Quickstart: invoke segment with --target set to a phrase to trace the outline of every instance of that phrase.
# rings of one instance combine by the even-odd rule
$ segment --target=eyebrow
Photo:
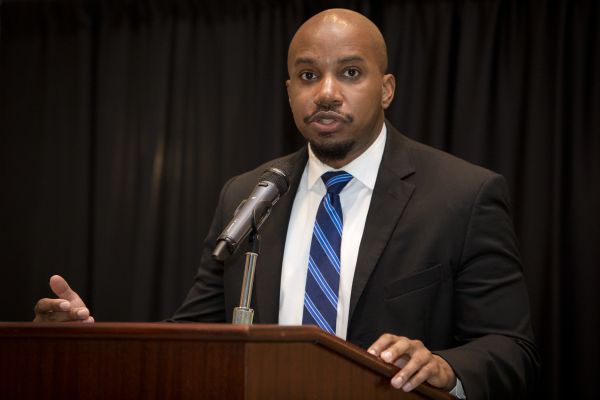
[[[339,65],[340,64],[351,62],[357,62],[355,61],[364,62],[364,58],[358,55],[350,55],[348,56],[342,57],[337,59],[336,61]],[[317,63],[315,59],[314,58],[306,57],[300,57],[295,60],[294,65],[296,66],[302,64],[308,64],[313,65]]]
[[[304,58],[300,57],[295,60],[294,65],[296,66],[300,64],[316,64],[315,60],[311,58]]]

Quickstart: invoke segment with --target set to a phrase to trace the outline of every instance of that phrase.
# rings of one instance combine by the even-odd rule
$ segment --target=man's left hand
[[[390,334],[384,334],[368,348],[368,352],[379,357],[385,362],[396,365],[401,370],[391,379],[391,384],[396,388],[401,388],[407,392],[412,390],[423,382],[427,382],[433,386],[450,392],[456,384],[456,377],[450,365],[441,357],[430,352],[421,341],[407,338]]]

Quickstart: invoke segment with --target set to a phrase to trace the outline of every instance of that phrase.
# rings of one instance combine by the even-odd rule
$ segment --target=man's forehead
[[[350,40],[336,40],[336,38],[329,38],[329,40],[304,41],[300,40],[296,42],[294,47],[290,47],[289,59],[288,62],[292,65],[297,65],[303,63],[330,63],[334,62],[339,63],[343,63],[352,61],[357,62],[366,62],[374,57],[372,46],[364,41]]]
[[[366,62],[365,56],[359,53],[354,53],[350,52],[346,54],[343,53],[338,55],[328,55],[316,54],[313,52],[306,52],[302,54],[296,54],[296,57],[292,61],[293,65],[296,66],[306,64],[337,63],[335,64],[358,63],[362,63]]]
[[[290,43],[290,48],[299,47],[299,48],[331,44],[342,46],[352,45],[365,39],[365,32],[361,30],[352,24],[342,24],[338,23],[334,24],[323,22],[323,23],[308,27],[305,26],[300,28]]]
[[[378,29],[367,19],[359,14],[345,10],[332,10],[318,15],[310,19],[300,27],[292,39],[288,52],[288,69],[296,65],[309,62],[343,62],[352,57],[357,61],[374,61],[384,72],[387,67],[387,54],[384,41]],[[357,55],[361,60],[356,59]]]

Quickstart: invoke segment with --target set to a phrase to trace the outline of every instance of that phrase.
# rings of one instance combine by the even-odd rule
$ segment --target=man
[[[506,184],[501,176],[405,138],[384,120],[384,113],[394,97],[395,78],[387,72],[387,50],[381,33],[371,21],[350,10],[333,9],[317,14],[300,27],[289,46],[287,91],[295,122],[309,146],[282,159],[298,170],[292,174],[290,192],[279,201],[261,232],[264,243],[256,271],[254,305],[257,323],[303,324],[312,322],[364,348],[385,361],[401,368],[390,384],[409,392],[423,381],[468,399],[523,397],[537,374],[538,360],[530,325],[528,300],[509,212]],[[221,193],[214,220],[204,246],[203,258],[192,289],[172,321],[228,322],[239,298],[244,261],[242,248],[222,264],[210,258],[217,237],[240,203],[249,193],[268,164],[227,181]],[[54,276],[49,284],[60,299],[41,299],[36,306],[36,320],[77,320],[94,322],[83,302],[61,277]],[[331,175],[331,171],[345,171],[340,175]]]

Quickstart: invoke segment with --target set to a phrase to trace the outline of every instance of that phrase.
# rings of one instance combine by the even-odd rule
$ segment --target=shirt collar
[[[340,169],[349,173],[356,179],[371,190],[374,189],[378,171],[384,151],[387,133],[386,124],[384,123],[380,132],[377,138],[369,147],[365,152],[351,162]],[[321,162],[314,154],[309,143],[308,150],[309,155],[308,160],[308,171],[307,178],[308,190],[312,190],[317,182],[322,182],[321,177],[325,172],[337,170],[330,166]]]

